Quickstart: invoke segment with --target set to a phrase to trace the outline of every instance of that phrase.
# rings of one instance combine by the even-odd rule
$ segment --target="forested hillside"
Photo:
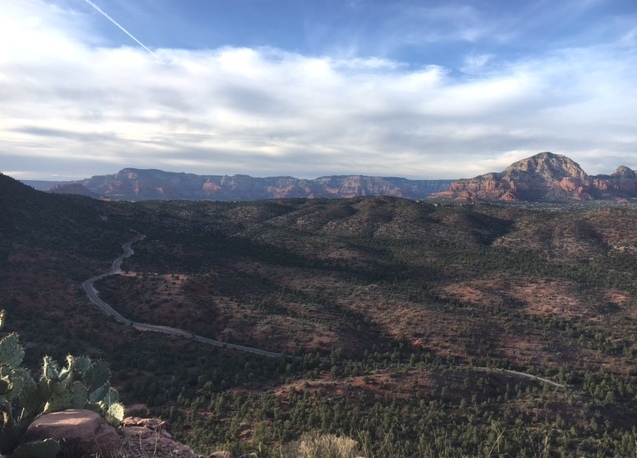
[[[279,200],[237,203],[175,201],[127,203],[44,195],[24,188],[2,188],[29,203],[20,210],[12,208],[14,199],[3,199],[3,220],[1,293],[12,327],[23,334],[33,362],[43,353],[83,352],[109,360],[117,375],[113,381],[126,403],[144,402],[171,423],[181,438],[203,453],[224,448],[241,455],[278,456],[278,446],[313,430],[357,439],[363,456],[628,456],[636,454],[637,388],[634,365],[637,306],[637,214],[632,206],[435,205],[388,197],[333,200]],[[82,280],[107,270],[135,229],[148,236],[134,245],[135,254],[124,263],[124,275],[108,277],[96,284],[103,299],[131,319],[177,327],[212,338],[285,353],[287,357],[267,358],[139,331],[116,324],[88,302],[79,285]],[[9,231],[9,225],[22,224],[25,230]]]

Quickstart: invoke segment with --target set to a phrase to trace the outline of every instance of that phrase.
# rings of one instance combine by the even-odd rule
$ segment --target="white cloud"
[[[493,54],[477,54],[473,53],[464,57],[464,64],[461,68],[461,71],[472,74],[477,72],[481,70],[494,58]]]
[[[634,127],[637,123],[637,88],[633,83],[637,59],[632,48],[617,46],[566,49],[538,57],[490,66],[491,54],[476,54],[466,62],[475,71],[469,79],[459,78],[439,65],[417,68],[385,58],[339,58],[303,55],[269,48],[224,48],[205,50],[160,49],[155,51],[167,64],[160,64],[143,49],[130,47],[112,48],[99,47],[87,39],[81,15],[34,0],[16,1],[0,21],[0,40],[17,39],[15,47],[0,47],[0,164],[24,174],[41,176],[44,166],[53,174],[75,174],[82,167],[87,174],[112,173],[125,166],[164,168],[179,171],[216,174],[291,175],[303,177],[347,173],[435,178],[469,176],[500,169],[523,156],[547,150],[569,155],[582,164],[601,167],[595,155],[604,150],[609,158],[636,168]],[[466,10],[464,20],[471,21],[471,10]],[[26,28],[9,25],[27,23]],[[606,173],[620,164],[612,163]]]

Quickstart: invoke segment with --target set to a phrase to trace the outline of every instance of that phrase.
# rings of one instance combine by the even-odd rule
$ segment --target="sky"
[[[0,172],[19,179],[72,180],[114,173],[127,167],[216,175],[288,176],[311,178],[328,175],[398,176],[414,179],[456,179],[501,170],[513,162],[546,150],[567,156],[579,163],[588,174],[610,173],[621,164],[637,170],[637,2],[633,0],[482,0],[471,1],[383,0],[0,0]]]

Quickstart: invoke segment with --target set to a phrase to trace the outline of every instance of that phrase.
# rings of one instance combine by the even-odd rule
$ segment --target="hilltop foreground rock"
[[[155,418],[149,418],[129,417],[124,419],[121,426],[118,431],[120,435],[126,458],[127,457],[184,458],[197,458],[201,456],[196,453],[191,448],[174,440],[166,422]]]
[[[72,409],[43,415],[31,423],[23,438],[24,442],[43,440],[50,438],[56,440],[60,443],[60,455],[78,457],[99,455],[104,456],[122,456],[123,452],[121,442],[115,428],[109,426],[103,418],[96,412],[80,409]]]
[[[459,201],[584,201],[601,199],[610,200],[637,198],[637,176],[634,171],[625,166],[621,166],[610,175],[589,176],[577,163],[565,156],[547,152],[543,152],[511,164],[501,173],[490,173],[470,179],[461,179],[451,184],[449,190],[433,194],[431,198]]]

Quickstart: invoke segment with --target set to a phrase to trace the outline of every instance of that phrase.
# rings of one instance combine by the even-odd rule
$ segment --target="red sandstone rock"
[[[195,458],[200,457],[187,446],[174,440],[166,422],[156,418],[150,418],[128,417],[123,420],[119,432],[124,449],[126,457],[183,458]]]
[[[60,442],[61,449],[60,456],[81,457],[89,457],[98,454],[103,457],[110,457],[121,456],[121,444],[120,439],[115,429],[107,424],[101,416],[93,411],[76,409],[42,415],[30,425],[23,438],[24,442],[51,438]]]
[[[577,201],[600,199],[637,198],[637,173],[623,165],[610,175],[588,176],[577,163],[564,156],[545,152],[514,163],[500,173],[490,173],[470,179],[463,179],[452,183],[448,191],[437,193],[431,197],[460,201],[475,200],[488,201],[541,201],[545,200],[560,201],[570,200]]]

